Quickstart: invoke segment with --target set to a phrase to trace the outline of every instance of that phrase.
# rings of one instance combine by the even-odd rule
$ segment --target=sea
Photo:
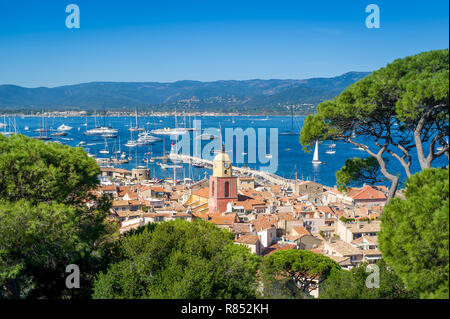
[[[324,141],[319,144],[318,151],[319,159],[322,163],[317,165],[312,163],[313,151],[309,152],[303,150],[299,140],[299,135],[287,135],[279,134],[293,129],[299,133],[306,117],[300,116],[293,117],[287,116],[183,116],[143,116],[138,118],[138,126],[150,130],[171,127],[193,127],[194,120],[201,124],[201,128],[216,128],[223,139],[226,135],[226,129],[255,130],[257,138],[257,143],[248,138],[244,138],[244,151],[235,144],[232,149],[227,150],[233,159],[233,166],[241,166],[245,165],[255,170],[267,170],[269,159],[274,165],[270,168],[270,172],[288,179],[311,180],[327,186],[334,186],[336,182],[336,172],[344,165],[346,160],[352,157],[367,157],[368,154],[354,146],[341,140],[329,141]],[[119,149],[132,159],[128,163],[114,166],[120,168],[131,169],[141,165],[150,168],[151,176],[162,179],[173,177],[173,169],[162,169],[158,164],[162,161],[157,159],[153,162],[146,160],[150,157],[161,157],[170,150],[172,141],[170,136],[158,136],[164,140],[148,145],[128,148],[124,145],[132,138],[136,138],[137,132],[130,133],[129,126],[136,126],[136,118],[131,116],[82,117],[19,117],[3,119],[10,126],[1,130],[8,130],[14,123],[16,132],[32,137],[40,135],[33,131],[40,128],[44,125],[48,130],[55,130],[63,124],[73,127],[65,137],[53,137],[51,141],[58,141],[63,144],[75,147],[82,141],[86,142],[82,147],[89,153],[101,158],[113,156],[113,152]],[[182,170],[178,170],[177,179],[190,178],[196,181],[204,178],[212,173],[210,169],[195,167],[185,163]],[[106,125],[120,130],[117,138],[105,139],[99,136],[87,136],[83,134],[87,129],[93,128],[97,125]],[[265,154],[272,154],[272,158],[261,158],[257,156],[256,162],[249,154],[265,143],[258,143],[264,137],[266,144]],[[390,172],[400,175],[402,185],[406,178],[403,169],[396,160],[391,159],[388,164]],[[362,137],[356,137],[357,142],[362,142],[376,149],[374,143],[370,139]],[[433,166],[444,166],[449,163],[444,156],[434,161]],[[417,172],[420,168],[417,162],[417,155],[413,152],[413,164],[410,171]],[[332,143],[336,145],[334,154],[327,153]],[[211,160],[216,155],[212,152],[207,152],[206,157]],[[112,153],[108,155],[99,153],[106,148]],[[236,162],[240,153],[245,161]],[[201,141],[202,148],[211,141]],[[194,133],[190,132],[190,139],[194,140]],[[270,148],[276,147],[276,151]]]

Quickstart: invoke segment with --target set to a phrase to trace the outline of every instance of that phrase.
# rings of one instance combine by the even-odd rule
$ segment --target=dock
[[[295,180],[290,180],[274,174],[268,172],[256,170],[246,167],[237,167],[233,166],[233,172],[236,176],[240,176],[251,175],[264,181],[270,184],[279,185],[286,187],[294,188],[295,184]],[[170,157],[172,159],[181,161],[188,164],[194,162],[201,163],[207,168],[212,169],[214,163],[210,160],[200,158],[186,155],[176,154],[171,154]]]

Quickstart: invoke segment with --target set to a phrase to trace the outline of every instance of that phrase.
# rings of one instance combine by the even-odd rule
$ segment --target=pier
[[[238,176],[251,175],[264,181],[270,184],[279,185],[286,187],[294,188],[295,182],[294,180],[287,179],[277,175],[267,172],[255,170],[247,167],[237,167],[233,166],[233,173]],[[186,155],[176,154],[170,154],[170,159],[177,160],[190,164],[194,162],[202,163],[205,167],[212,169],[214,163],[210,160],[200,158]]]

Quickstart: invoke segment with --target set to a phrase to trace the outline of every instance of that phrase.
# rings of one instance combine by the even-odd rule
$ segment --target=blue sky
[[[111,1],[97,0],[27,0],[0,0],[0,84],[14,84],[28,87],[53,86],[95,81],[148,81],[169,82],[188,79],[200,81],[287,78],[331,77],[350,71],[370,71],[381,67],[395,59],[428,50],[448,48],[449,27],[448,1],[437,0],[419,1],[381,1],[377,0],[357,1],[290,1],[210,0],[206,1],[144,0]],[[368,29],[365,25],[366,14],[365,7],[371,3],[378,4],[381,12],[381,29]],[[66,16],[65,7],[72,2],[80,7],[81,29],[67,29],[65,25]]]

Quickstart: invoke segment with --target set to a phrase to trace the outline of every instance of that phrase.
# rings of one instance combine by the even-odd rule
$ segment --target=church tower
[[[237,178],[232,175],[232,163],[229,157],[226,153],[223,146],[221,152],[217,154],[213,161],[213,174],[210,178],[209,185],[209,212],[212,213],[220,212],[221,213],[226,211],[228,202],[237,201]]]

